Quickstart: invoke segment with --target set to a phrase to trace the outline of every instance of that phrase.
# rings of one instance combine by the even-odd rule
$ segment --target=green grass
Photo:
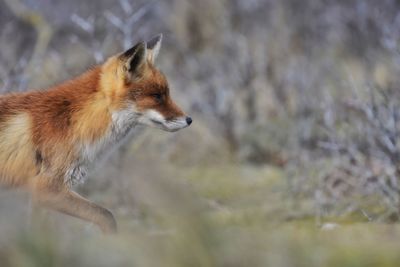
[[[308,213],[301,210],[302,203],[295,203],[287,197],[285,180],[281,171],[272,167],[261,167],[226,165],[179,170],[180,176],[173,179],[155,177],[141,189],[136,205],[140,212],[134,215],[130,214],[116,213],[121,232],[114,236],[104,236],[94,227],[65,216],[51,214],[29,227],[23,228],[5,242],[0,242],[0,266],[27,266],[31,267],[62,266],[168,266],[174,267],[187,266],[264,266],[283,267],[302,266],[306,267],[319,266],[397,266],[400,261],[400,225],[371,223],[363,222],[359,219],[347,220],[331,218],[323,223],[335,222],[339,225],[331,230],[323,230],[315,221],[314,217],[305,216],[301,219],[288,219],[291,214]]]

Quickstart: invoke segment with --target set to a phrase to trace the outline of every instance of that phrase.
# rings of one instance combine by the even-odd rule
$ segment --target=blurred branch
[[[78,26],[86,33],[90,36],[91,41],[89,45],[90,45],[90,51],[91,51],[96,62],[97,63],[103,62],[105,57],[104,55],[104,51],[103,51],[107,36],[104,40],[100,41],[98,37],[95,36],[96,28],[96,22],[97,18],[93,16],[88,17],[90,18],[85,19],[74,13],[74,14],[71,15],[71,21],[73,22]]]
[[[119,2],[122,8],[125,12],[127,14],[128,14],[132,13],[133,9],[131,5],[128,0],[120,0]]]
[[[94,34],[94,21],[93,17],[91,17],[86,20],[76,14],[72,14],[71,19],[74,23],[75,23],[83,30],[88,33]]]
[[[37,67],[40,63],[41,60],[44,55],[53,34],[53,30],[43,17],[37,12],[33,11],[29,9],[19,0],[4,0],[9,9],[13,12],[16,17],[25,22],[29,24],[36,30],[37,34],[37,39],[32,55],[28,64],[24,72],[24,77],[30,77],[35,74],[38,68]]]
[[[0,73],[0,92],[2,93],[10,91],[16,91],[14,90],[21,91],[27,88],[27,79],[23,72],[26,68],[27,64],[28,64],[26,56],[22,56],[14,66],[7,70],[1,70]]]
[[[128,2],[120,0],[119,2],[123,10],[125,10],[127,17],[122,19],[118,16],[109,11],[104,12],[104,15],[108,21],[122,33],[123,37],[123,49],[127,49],[131,46],[132,38],[132,32],[134,29],[134,24],[140,20],[149,10],[153,2],[146,3],[136,11],[133,10],[132,7],[127,8]]]

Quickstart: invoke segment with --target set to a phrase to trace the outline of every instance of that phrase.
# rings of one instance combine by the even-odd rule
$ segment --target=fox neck
[[[110,150],[114,146],[116,146],[124,140],[135,127],[138,123],[139,116],[135,109],[133,102],[132,104],[127,104],[123,107],[118,109],[113,109],[108,106],[107,112],[107,116],[109,119],[108,125],[101,135],[98,135],[98,137],[87,142],[83,142],[85,147],[90,149],[85,157],[87,160],[92,161],[100,157],[98,154],[103,154],[104,150]],[[98,126],[99,122],[95,119],[90,122],[91,126],[87,127],[95,130]],[[98,116],[100,117],[100,113]]]
[[[108,156],[128,138],[137,124],[139,116],[136,110],[134,103],[128,103],[125,101],[121,101],[122,96],[111,93],[111,86],[115,85],[111,80],[113,77],[103,71],[100,76],[97,90],[94,90],[94,94],[91,99],[96,99],[87,102],[86,107],[82,110],[82,114],[86,118],[78,121],[78,129],[82,129],[78,143],[78,157],[67,172],[65,178],[66,182],[73,184],[82,182],[89,171],[94,167],[93,163],[106,159]]]
[[[112,139],[118,142],[122,139],[138,124],[138,120],[139,116],[135,111],[135,109],[133,105],[129,105],[125,108],[120,110],[114,111],[111,112],[111,127],[110,131],[113,138]]]
[[[94,143],[101,139],[107,138],[113,141],[117,141],[123,137],[137,124],[138,116],[134,103],[131,103],[126,100],[126,92],[123,88],[122,82],[116,73],[118,69],[115,63],[115,59],[112,58],[101,66],[97,66],[94,70],[87,72],[73,81],[77,84],[72,89],[80,88],[86,95],[83,106],[76,114],[75,126],[78,130],[79,136],[83,142]]]
[[[80,155],[67,172],[64,180],[69,184],[77,184],[83,182],[88,172],[94,167],[93,163],[106,159],[114,150],[122,144],[125,139],[126,141],[137,124],[137,116],[132,107],[127,107],[127,108],[111,112],[111,121],[108,128],[102,136],[91,142],[83,142],[79,147]]]

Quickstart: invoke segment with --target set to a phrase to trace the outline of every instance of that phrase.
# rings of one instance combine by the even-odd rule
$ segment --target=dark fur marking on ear
[[[123,53],[119,58],[124,62],[129,62],[129,66],[125,65],[126,69],[130,72],[132,73],[138,68],[140,64],[143,60],[145,56],[146,50],[146,45],[144,42],[140,42],[134,46]]]
[[[128,59],[133,56],[136,51],[138,48],[142,43],[141,42],[137,44],[126,51],[121,55],[121,58],[126,60],[127,59]]]
[[[144,43],[140,43],[136,50],[137,50],[130,62],[130,67],[129,71],[134,71],[139,66],[143,59],[145,54],[145,48]]]

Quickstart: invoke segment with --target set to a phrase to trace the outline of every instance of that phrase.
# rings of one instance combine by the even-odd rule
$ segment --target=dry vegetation
[[[173,135],[148,128],[139,132],[133,141],[117,151],[78,190],[91,199],[113,210],[120,224],[120,234],[101,237],[94,227],[68,217],[39,210],[32,213],[28,197],[22,192],[0,191],[0,266],[314,266],[398,266],[399,217],[400,101],[399,85],[400,57],[399,53],[400,5],[396,0],[373,1],[219,0],[186,1],[180,0],[150,1],[139,0],[93,1],[0,0],[0,90],[4,92],[46,87],[77,74],[137,41],[162,32],[165,38],[158,65],[169,78],[175,99],[193,116],[194,122],[190,128]]]

